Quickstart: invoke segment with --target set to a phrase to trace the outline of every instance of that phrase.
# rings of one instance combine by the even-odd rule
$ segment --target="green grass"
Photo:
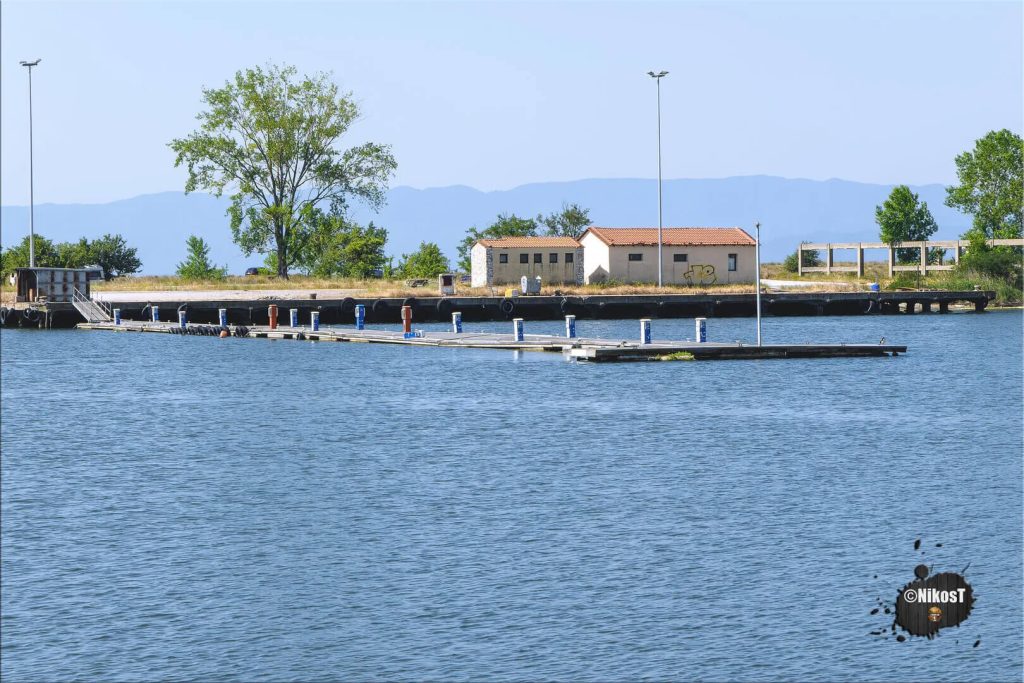
[[[997,306],[1020,306],[1024,300],[1024,292],[1003,278],[977,272],[957,270],[924,276],[914,273],[900,273],[886,284],[885,288],[890,290],[903,289],[970,291],[977,289],[996,292],[996,298],[993,304]]]
[[[691,361],[695,359],[694,355],[692,353],[684,351],[678,351],[672,353],[656,356],[655,358],[660,361]]]

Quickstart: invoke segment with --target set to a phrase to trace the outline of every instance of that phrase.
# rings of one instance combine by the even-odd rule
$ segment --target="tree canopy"
[[[67,242],[55,243],[41,235],[35,234],[36,265],[43,267],[76,268],[97,265],[103,269],[103,276],[107,280],[120,276],[138,272],[141,268],[141,262],[137,255],[137,249],[129,246],[120,234],[107,234],[93,241],[81,237],[77,242]],[[5,277],[16,268],[29,266],[29,237],[25,236],[20,243],[0,253],[0,269]]]
[[[547,236],[564,236],[578,239],[590,224],[589,209],[585,209],[574,203],[570,204],[563,203],[561,211],[551,213],[545,217],[539,214],[535,222],[544,225],[547,229]]]
[[[138,272],[142,265],[137,255],[137,249],[128,246],[124,238],[119,234],[106,234],[100,238],[88,243],[89,263],[82,265],[98,265],[102,267],[104,279],[109,280],[124,275]]]
[[[473,246],[479,239],[495,239],[503,237],[533,236],[537,235],[538,220],[530,218],[522,218],[514,214],[503,213],[499,215],[494,223],[483,230],[478,230],[475,226],[468,229],[466,237],[461,241],[458,247],[458,266],[461,271],[469,273],[472,269],[471,252]]]
[[[186,239],[187,255],[186,260],[178,264],[176,274],[186,280],[198,280],[221,279],[226,275],[226,268],[218,268],[211,261],[209,257],[209,247],[205,240],[195,235],[191,235]]]
[[[340,276],[361,279],[371,277],[375,271],[384,270],[387,260],[384,251],[388,236],[387,229],[375,226],[372,221],[365,227],[350,221],[340,215],[326,215],[318,212],[313,221],[313,228],[309,239],[298,256],[297,264],[305,273],[321,277]]]
[[[408,278],[431,278],[450,271],[449,260],[441,251],[438,245],[432,242],[422,242],[417,250],[411,254],[404,254],[398,268],[402,276]]]
[[[334,214],[342,214],[351,198],[358,198],[376,209],[384,203],[387,184],[397,167],[389,146],[369,142],[342,151],[339,141],[360,114],[351,93],[341,93],[325,74],[298,77],[295,67],[272,65],[241,70],[221,88],[203,89],[204,111],[198,114],[199,128],[186,137],[173,140],[169,145],[176,154],[175,166],[187,166],[186,193],[201,189],[220,195],[230,192],[230,224],[234,240],[246,254],[274,252],[279,277],[286,278],[315,229],[315,211],[326,204]]]
[[[991,131],[976,142],[973,150],[958,155],[955,160],[959,184],[947,189],[946,205],[974,215],[971,232],[981,238],[1020,238],[1024,232],[1024,139],[1009,130]]]
[[[890,245],[902,242],[926,240],[937,231],[938,227],[925,202],[920,202],[918,195],[912,192],[907,185],[899,185],[893,189],[882,205],[876,207],[876,222],[879,226],[880,239]],[[902,263],[911,260],[918,252],[916,248],[897,249],[897,257]]]

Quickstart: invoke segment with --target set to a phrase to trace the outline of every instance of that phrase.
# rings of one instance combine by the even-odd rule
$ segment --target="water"
[[[1022,314],[1017,311],[955,315],[765,320],[768,341],[890,341],[911,346],[901,358],[585,365],[546,354],[70,331],[2,333],[2,674],[4,681],[189,679],[196,680],[432,679],[455,680],[1020,680],[1022,659]],[[921,560],[939,570],[966,570],[979,600],[969,620],[932,641],[896,642],[868,632],[890,626],[891,617],[869,614],[878,597],[891,602]],[[753,321],[711,319],[711,340],[753,339]],[[580,322],[580,334],[637,336],[636,321]],[[655,321],[655,337],[693,337],[693,321]],[[528,323],[528,332],[562,330],[552,323]],[[505,329],[496,323],[466,329]]]

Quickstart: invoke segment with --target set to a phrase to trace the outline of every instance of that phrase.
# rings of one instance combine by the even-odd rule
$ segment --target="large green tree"
[[[955,160],[959,184],[947,188],[946,205],[973,215],[973,226],[966,238],[1020,238],[1024,232],[1024,140],[1010,130],[1005,130],[993,131],[976,141],[974,149],[958,155]]]
[[[538,220],[530,218],[522,218],[514,214],[499,214],[495,223],[483,230],[478,230],[475,226],[468,229],[466,237],[461,241],[457,249],[458,257],[458,266],[461,271],[469,273],[472,269],[471,252],[473,246],[479,239],[495,239],[503,237],[524,236],[533,236],[537,235]]]
[[[203,238],[191,234],[186,241],[187,255],[185,261],[178,264],[176,272],[179,277],[188,280],[199,280],[222,279],[226,273],[226,268],[220,268],[214,265],[209,257],[210,248]]]
[[[76,242],[64,242],[56,244],[57,256],[57,262],[60,267],[71,268],[78,268],[90,265],[95,265],[92,261],[92,246],[87,238],[82,237]]]
[[[404,254],[398,268],[402,276],[408,278],[431,278],[450,271],[448,258],[442,253],[438,245],[432,242],[422,242],[417,250],[411,254]]]
[[[387,184],[397,166],[388,146],[370,142],[343,150],[338,142],[358,117],[358,108],[350,93],[342,93],[326,74],[298,77],[295,67],[270,65],[237,72],[222,88],[203,89],[204,111],[198,114],[199,128],[187,137],[173,140],[169,145],[176,154],[175,164],[188,167],[187,193],[201,188],[218,196],[230,191],[231,205],[229,212],[232,235],[245,254],[274,252],[279,277],[288,278],[289,267],[295,264],[314,229],[315,209],[326,204],[339,215],[352,197],[378,208],[384,203]]]
[[[582,208],[577,204],[567,204],[563,203],[561,212],[552,212],[547,216],[538,215],[536,221],[547,228],[547,234],[551,236],[566,236],[578,239],[590,224],[589,209]]]
[[[321,277],[341,276],[362,279],[371,277],[375,271],[384,269],[387,263],[384,251],[387,240],[387,230],[370,223],[364,227],[348,220],[342,215],[321,215],[315,217],[313,230],[299,256],[298,264],[306,273]]]
[[[875,218],[880,230],[880,239],[890,245],[902,242],[926,240],[937,231],[938,227],[925,202],[921,202],[918,195],[912,192],[907,185],[899,185],[893,189],[888,197],[881,206],[876,206],[876,214]],[[897,257],[900,262],[910,262],[918,254],[918,250],[913,248],[897,249]]]
[[[88,248],[90,265],[98,265],[102,268],[104,280],[108,280],[125,275],[136,273],[141,269],[141,261],[138,257],[136,248],[128,246],[125,239],[119,234],[106,234],[99,238],[90,242]]]

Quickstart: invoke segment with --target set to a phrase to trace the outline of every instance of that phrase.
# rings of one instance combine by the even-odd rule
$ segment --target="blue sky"
[[[328,71],[361,102],[363,116],[347,140],[391,143],[400,168],[393,184],[429,187],[462,184],[486,190],[552,180],[656,176],[655,85],[644,73],[653,68],[671,71],[662,84],[664,177],[703,178],[758,174],[821,179],[834,177],[867,182],[947,183],[956,178],[952,159],[990,129],[1022,130],[1022,3],[686,3],[682,2],[450,3],[30,3],[4,2],[0,8],[2,204],[27,204],[27,78],[19,60],[43,58],[34,73],[36,202],[101,202],[183,187],[184,179],[165,143],[192,130],[202,87],[220,85],[237,69],[270,61],[295,64],[301,71]]]

